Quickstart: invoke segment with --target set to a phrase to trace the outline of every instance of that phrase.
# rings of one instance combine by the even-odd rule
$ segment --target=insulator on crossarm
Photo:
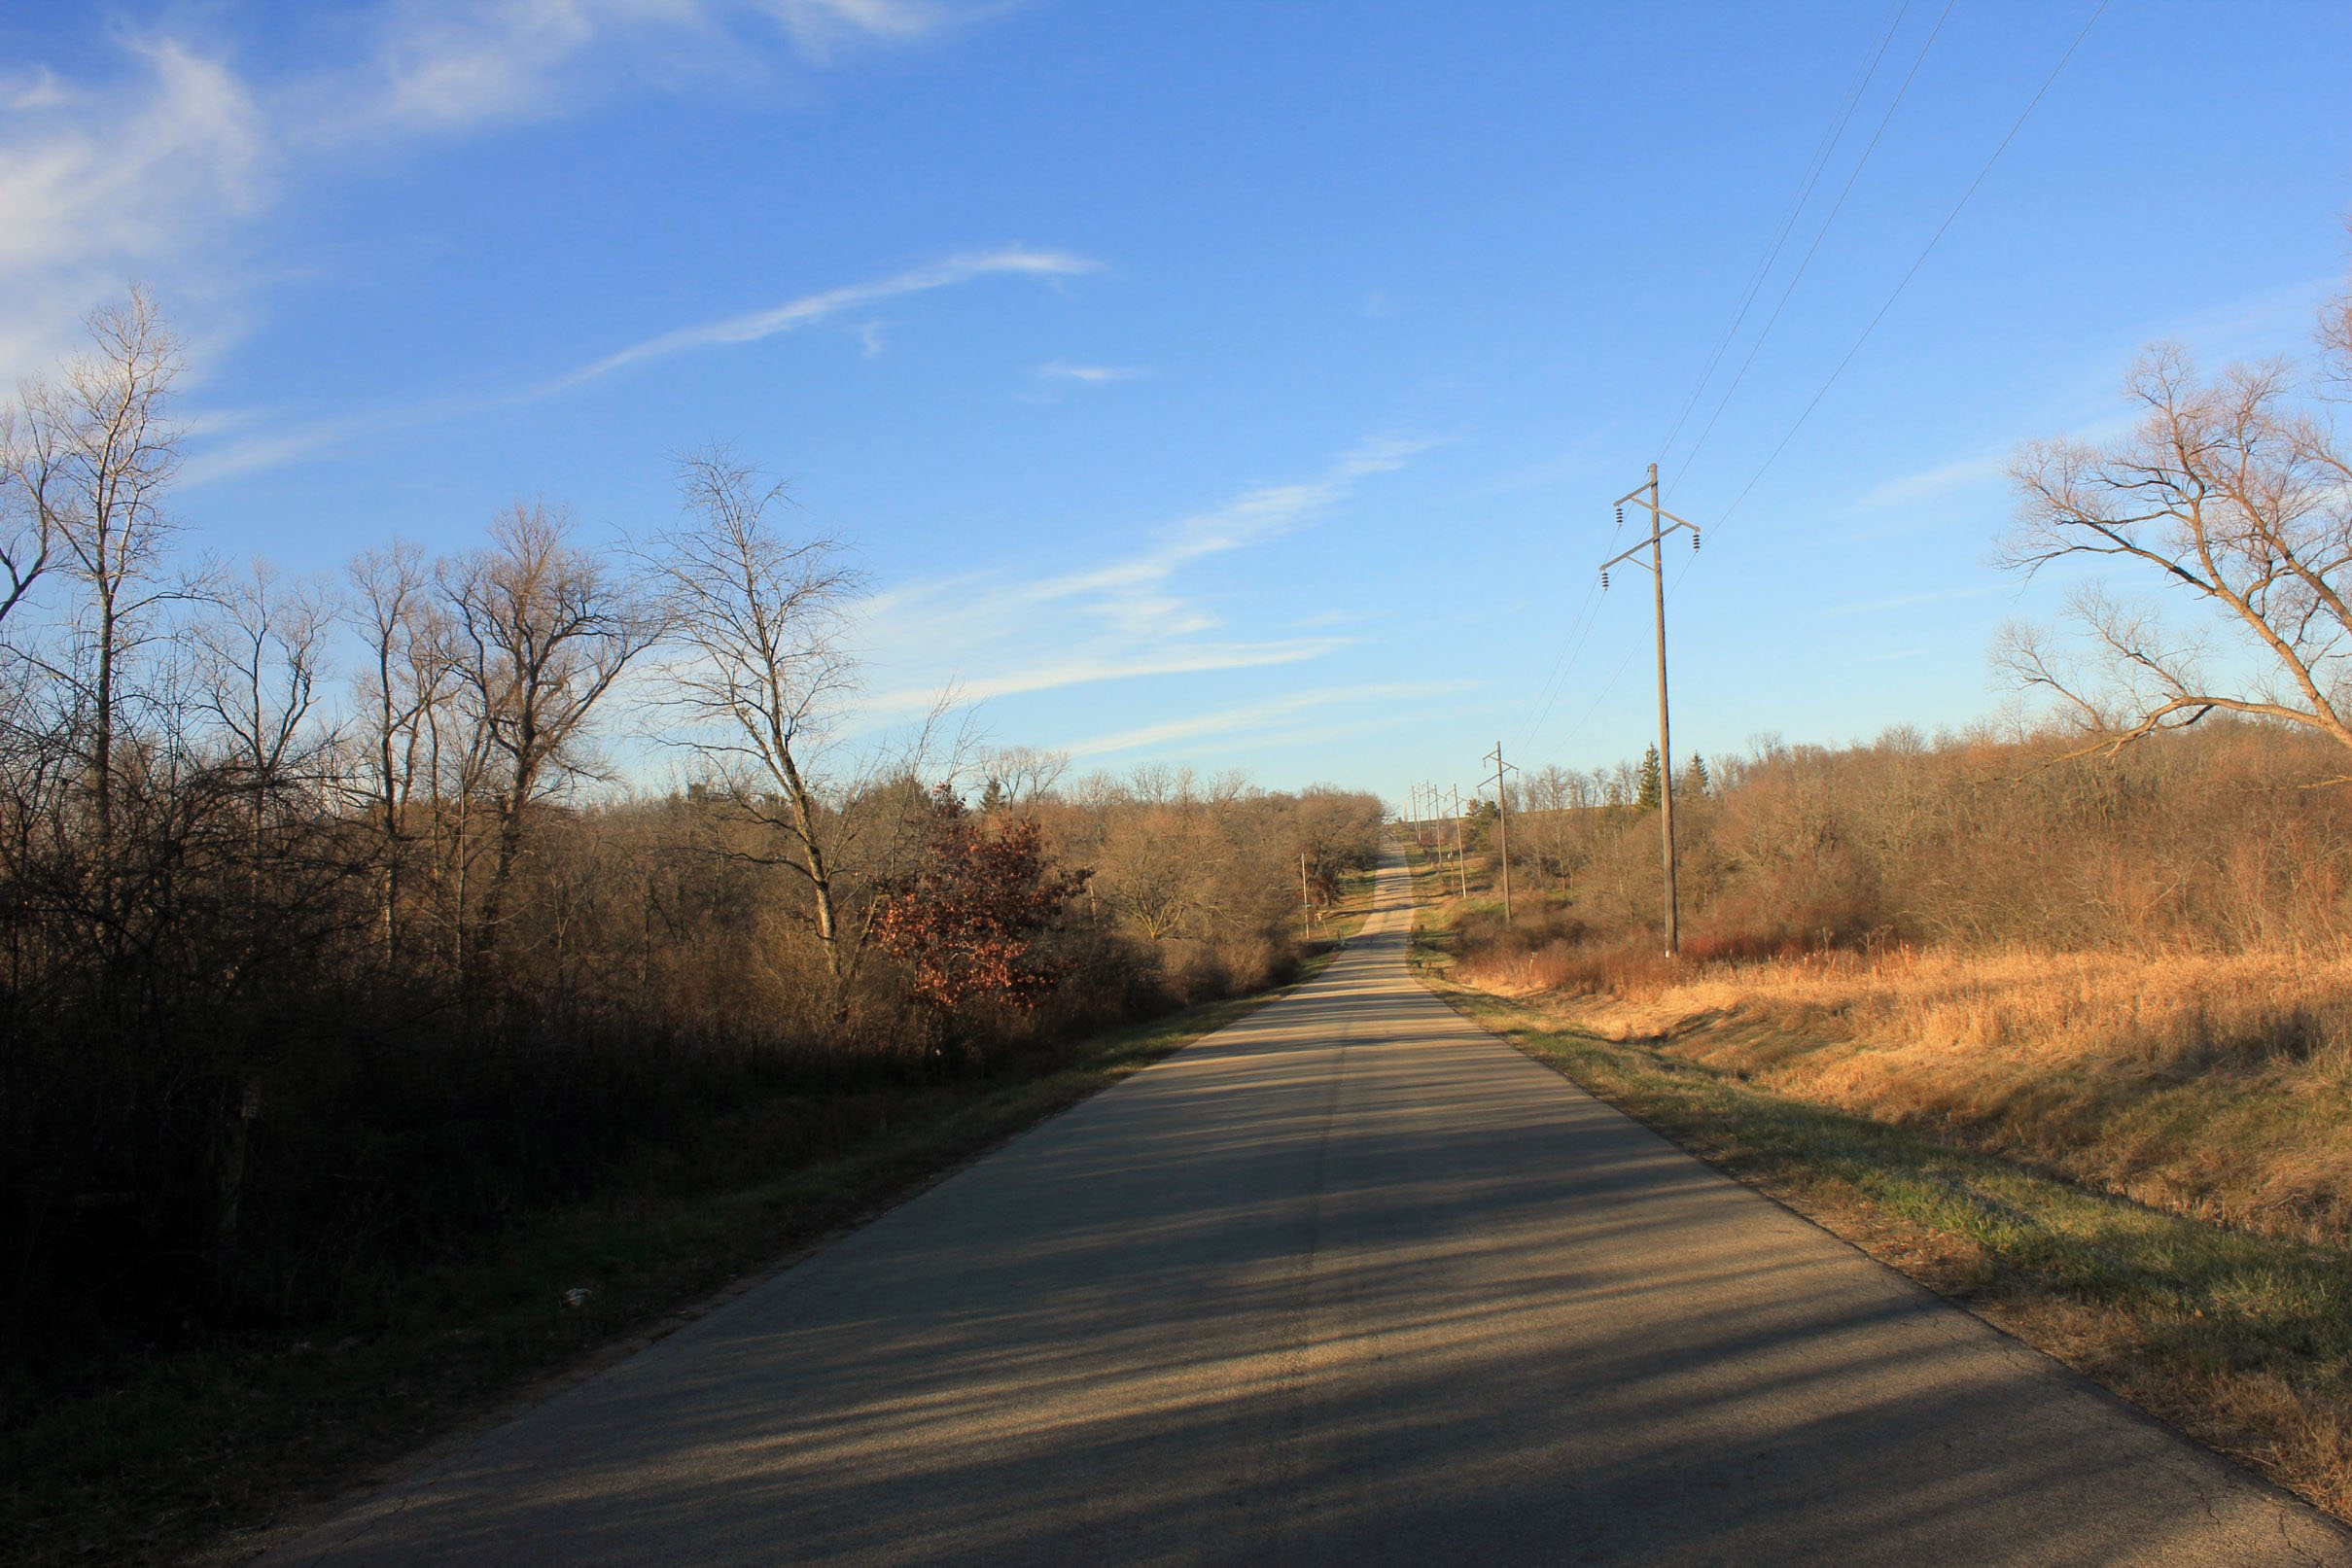
[[[1600,584],[1603,591],[1606,591],[1609,585],[1609,578],[1607,569],[1602,569],[1600,575]]]
[[[1622,528],[1624,520],[1623,515],[1623,507],[1622,503],[1618,503],[1615,508],[1617,527]]]
[[[1698,553],[1701,543],[1701,536],[1699,531],[1694,529],[1692,533],[1692,546],[1694,553]]]

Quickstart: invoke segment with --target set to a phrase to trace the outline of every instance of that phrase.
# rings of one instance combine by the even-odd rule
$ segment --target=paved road
[[[271,1557],[271,1562],[501,1564],[868,1562],[2352,1563],[2352,1536],[1717,1173],[1462,1022],[1410,980],[1402,961],[1405,878],[1388,867],[1371,930],[1315,983],[1049,1123],[642,1354],[581,1384]]]

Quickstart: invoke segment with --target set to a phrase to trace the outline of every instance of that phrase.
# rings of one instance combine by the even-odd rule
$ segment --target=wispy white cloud
[[[2122,382],[2133,358],[2147,343],[2180,343],[2210,369],[2233,362],[2298,352],[2307,345],[2317,310],[2341,285],[2341,279],[2322,277],[2283,283],[2129,329],[2081,365],[2061,368],[2040,404],[2016,412],[2013,432],[2000,444],[1877,483],[1852,504],[1859,512],[1915,507],[2003,483],[2015,449],[2030,439],[2054,436],[2101,445],[2130,434],[2145,412],[2122,398]],[[1877,535],[1831,537],[1832,544]]]
[[[1136,378],[1147,373],[1139,367],[1073,365],[1056,360],[1039,366],[1036,373],[1039,378],[1070,380],[1091,385],[1096,385]]]
[[[941,5],[918,0],[760,0],[759,8],[777,17],[810,59],[827,60],[844,48],[861,44],[913,42],[959,20],[959,13]]]
[[[642,41],[670,28],[708,26],[709,13],[691,0],[492,0],[485,4],[417,4],[412,1],[376,12],[370,52],[357,60],[288,87],[293,130],[323,145],[402,132],[444,133],[551,113],[566,98],[577,99],[583,85],[573,74],[602,44]]]
[[[522,401],[512,396],[492,398],[446,396],[399,405],[313,420],[288,420],[251,409],[235,410],[223,419],[206,410],[190,429],[192,454],[179,473],[179,482],[192,488],[235,475],[264,470],[379,436],[490,411]]]
[[[49,67],[37,65],[18,76],[0,79],[0,112],[22,113],[64,107],[71,103],[74,94]]]
[[[2137,334],[2138,340],[2179,342],[2200,359],[2218,364],[2283,353],[2297,353],[2307,348],[2318,310],[2343,287],[2341,273],[2284,282],[2156,323]],[[2111,390],[2123,366],[2119,364],[2106,366],[2104,386]]]
[[[1066,743],[1057,749],[1077,757],[1152,749],[1177,742],[1263,735],[1269,729],[1288,728],[1301,715],[1347,705],[1398,702],[1440,695],[1461,689],[1465,682],[1372,683],[1315,689]]]
[[[1248,642],[1210,642],[1183,644],[1156,650],[1076,652],[1065,657],[943,685],[910,685],[874,694],[860,704],[870,718],[888,721],[931,709],[943,691],[950,692],[959,706],[977,704],[991,699],[1141,677],[1194,674],[1296,663],[1321,657],[1345,645],[1346,640],[1325,638]]]
[[[484,395],[447,396],[303,423],[277,425],[263,433],[234,438],[196,453],[184,471],[184,483],[194,484],[284,464],[366,437],[541,401],[618,371],[701,349],[744,344],[814,325],[872,301],[934,291],[991,276],[1066,276],[1090,270],[1095,263],[1071,254],[1015,248],[959,256],[873,280],[811,294],[761,310],[675,330],[641,341],[515,390]]]
[[[924,293],[993,275],[1067,276],[1094,269],[1095,262],[1067,253],[1013,247],[991,252],[962,255],[897,274],[803,296],[762,310],[673,331],[636,343],[545,381],[527,396],[537,398],[567,390],[620,369],[699,348],[755,341],[820,322],[852,308],[883,299]]]
[[[2005,473],[2008,458],[2004,451],[1968,457],[1883,481],[1866,493],[1854,504],[1863,510],[1917,504],[1957,491],[1997,482]]]
[[[821,67],[858,47],[906,46],[981,13],[981,8],[922,0],[388,0],[353,30],[366,46],[357,55],[284,84],[279,92],[289,136],[327,149],[406,135],[449,135],[490,124],[558,117],[609,94],[645,87],[677,87],[756,71],[780,36],[797,60]]]
[[[41,367],[77,341],[79,318],[168,257],[212,246],[263,204],[276,168],[265,114],[246,85],[226,63],[172,41],[125,36],[122,79],[101,87],[66,83],[45,68],[0,82],[0,384]]]
[[[792,61],[821,66],[855,46],[903,47],[999,8],[930,0],[387,0],[351,18],[349,53],[270,77],[240,72],[216,7],[165,12],[166,21],[109,32],[116,52],[99,71],[69,78],[45,61],[0,70],[0,386],[47,365],[76,340],[79,318],[137,278],[156,284],[184,318],[196,303],[228,312],[252,280],[239,241],[298,185],[333,176],[356,157],[378,158],[423,139],[445,139],[496,123],[571,115],[615,93],[683,88]],[[220,324],[186,322],[201,337]]]
[[[1269,543],[1306,526],[1341,504],[1366,479],[1394,470],[1432,443],[1422,437],[1390,436],[1364,440],[1313,478],[1247,489],[1224,504],[1176,519],[1134,553],[1027,580],[987,574],[899,585],[875,596],[864,606],[862,643],[902,677],[868,705],[881,718],[928,707],[937,692],[952,688],[965,701],[1137,677],[1294,663],[1324,656],[1353,640],[1329,633],[1270,640],[1230,640],[1211,636],[1222,622],[1213,608],[1178,584],[1186,568],[1213,557]]]
[[[1187,517],[1166,531],[1161,548],[1121,569],[1150,577],[1186,561],[1261,542],[1290,531],[1348,496],[1363,479],[1400,470],[1411,458],[1440,443],[1433,437],[1390,434],[1363,440],[1319,475],[1306,481],[1258,487],[1223,505]]]

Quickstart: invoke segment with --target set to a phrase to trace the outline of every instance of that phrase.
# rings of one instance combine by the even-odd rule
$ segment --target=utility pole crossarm
[[[1651,550],[1655,541],[1653,538],[1643,538],[1618,555],[1603,563],[1600,569],[1604,573],[1610,568],[1630,560],[1645,568],[1651,568],[1653,563],[1640,557]],[[1657,537],[1661,539],[1678,529],[1688,529],[1693,536],[1694,549],[1702,533],[1699,525],[1661,510],[1657,515],[1661,527]]]

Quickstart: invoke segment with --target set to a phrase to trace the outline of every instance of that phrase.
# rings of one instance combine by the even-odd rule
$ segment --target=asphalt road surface
[[[2352,1563],[2352,1535],[1686,1155],[1461,1020],[1412,981],[1403,962],[1406,879],[1388,866],[1370,929],[1314,983],[1032,1132],[648,1350],[578,1385],[270,1555],[271,1563],[506,1564],[867,1562],[1636,1563]]]

